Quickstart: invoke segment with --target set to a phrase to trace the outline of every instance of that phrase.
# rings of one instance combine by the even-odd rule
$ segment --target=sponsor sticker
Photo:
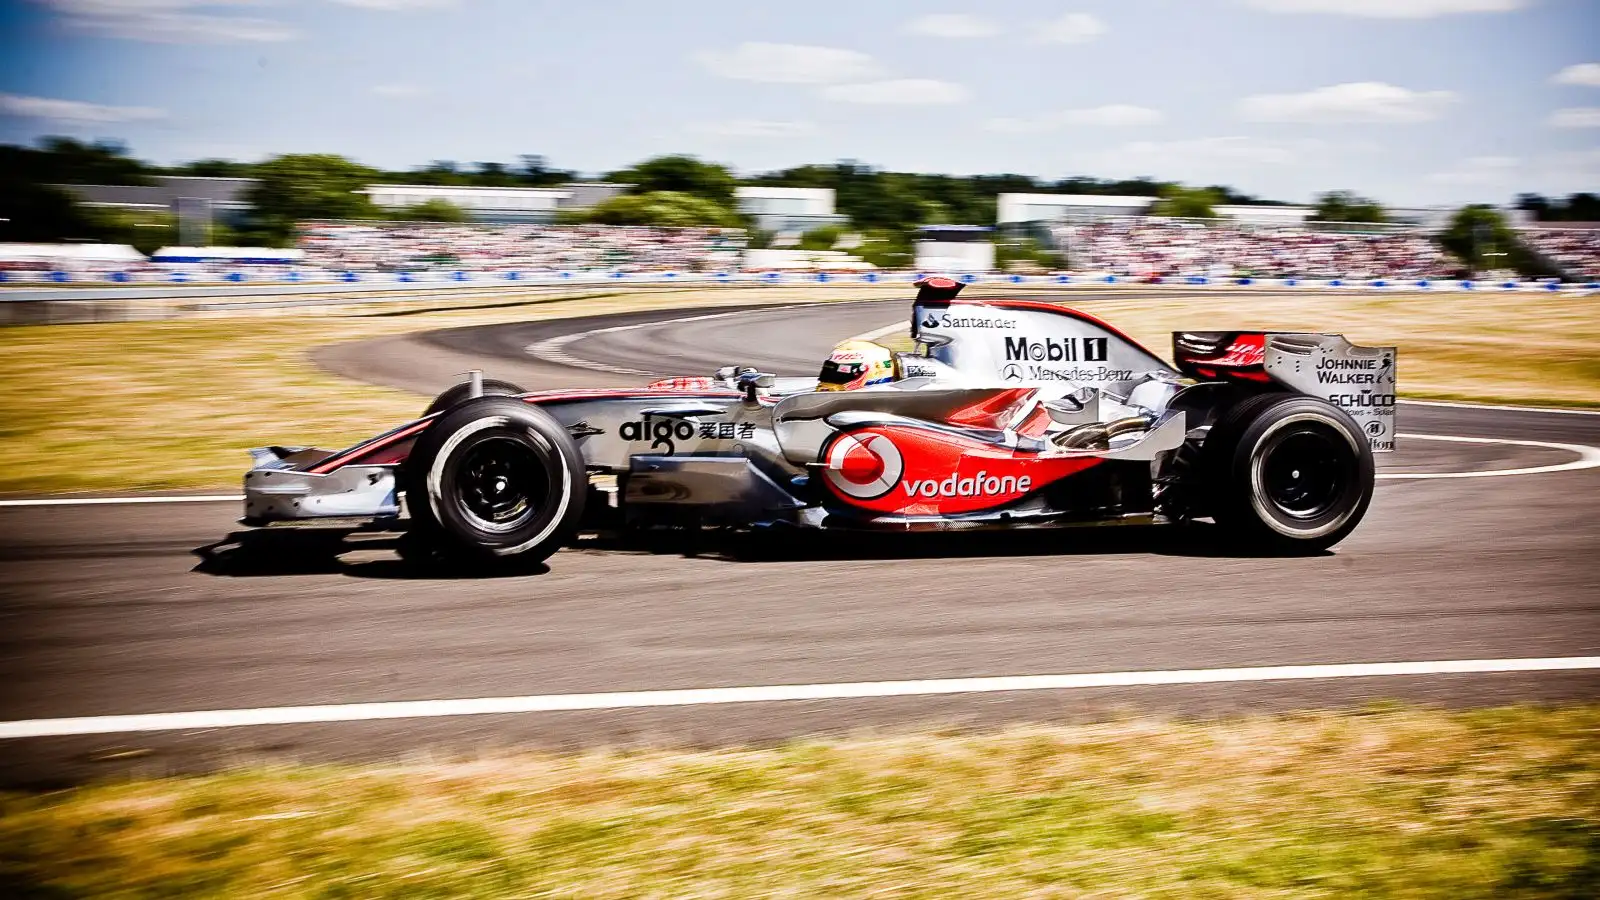
[[[656,418],[647,416],[641,420],[626,422],[620,426],[618,433],[623,440],[633,442],[648,442],[651,450],[666,455],[673,455],[676,451],[678,442],[688,441],[698,437],[703,440],[720,440],[749,439],[754,437],[755,425],[749,422],[700,422],[683,419]]]
[[[1034,339],[1006,336],[1004,340],[1004,360],[1009,361],[1047,362],[1103,362],[1108,359],[1109,341],[1103,337],[1071,337]]]
[[[993,315],[980,316],[946,312],[937,315],[931,311],[924,314],[919,323],[923,329],[959,329],[963,328],[1009,330],[1016,329],[1019,325],[1016,319]]]

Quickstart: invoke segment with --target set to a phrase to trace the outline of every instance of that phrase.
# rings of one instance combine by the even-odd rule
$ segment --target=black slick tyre
[[[1224,411],[1212,428],[1202,448],[1203,470],[1208,483],[1211,515],[1226,532],[1235,550],[1278,555],[1300,555],[1320,552],[1344,539],[1358,525],[1371,502],[1375,480],[1375,466],[1370,446],[1362,430],[1350,416],[1324,399],[1294,394],[1278,393],[1250,396]]]
[[[462,382],[447,389],[436,396],[423,413],[423,417],[447,410],[471,398],[471,387],[469,383]],[[512,383],[495,379],[484,379],[482,383],[482,396],[512,396],[527,393],[524,389]]]
[[[548,557],[573,535],[582,516],[588,482],[582,454],[567,430],[547,413],[523,401],[507,397],[487,396],[463,402],[442,413],[417,441],[402,470],[412,539],[430,547],[442,558],[463,562],[533,564]]]

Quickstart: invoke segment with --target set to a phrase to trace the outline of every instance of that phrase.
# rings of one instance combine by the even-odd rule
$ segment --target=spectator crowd
[[[744,232],[738,229],[579,225],[467,225],[422,223],[350,222],[310,222],[301,224],[297,246],[305,252],[305,267],[315,270],[373,272],[419,272],[434,269],[464,270],[473,272],[550,271],[696,272],[737,269],[746,243]]]
[[[1071,269],[1138,277],[1191,275],[1360,279],[1442,277],[1454,275],[1461,264],[1422,233],[1347,234],[1299,229],[1200,224],[1192,221],[1155,218],[1129,218],[1057,227],[1055,234],[1058,244],[1066,249]]]
[[[1568,277],[1586,281],[1600,279],[1600,225],[1588,227],[1569,225],[1565,227],[1530,228],[1520,232],[1520,237],[1527,246],[1560,267]]]

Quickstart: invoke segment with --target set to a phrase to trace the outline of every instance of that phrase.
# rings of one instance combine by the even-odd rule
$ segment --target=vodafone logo
[[[831,485],[846,496],[862,500],[871,500],[888,494],[900,480],[904,467],[900,451],[888,437],[877,434],[868,434],[863,437],[845,434],[835,441],[829,453],[825,475]]]

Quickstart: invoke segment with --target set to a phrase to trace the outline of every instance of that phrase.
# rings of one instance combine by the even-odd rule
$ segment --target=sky
[[[165,164],[211,157],[251,160],[289,152],[335,152],[384,169],[543,155],[552,166],[596,174],[664,153],[691,153],[746,173],[845,159],[896,171],[1156,178],[1227,185],[1272,199],[1306,202],[1325,189],[1350,189],[1395,206],[1510,200],[1518,192],[1600,191],[1600,0],[990,0],[942,3],[815,0],[799,3],[538,2],[533,0],[0,0],[0,142],[27,143],[49,134],[122,140],[136,156]]]

